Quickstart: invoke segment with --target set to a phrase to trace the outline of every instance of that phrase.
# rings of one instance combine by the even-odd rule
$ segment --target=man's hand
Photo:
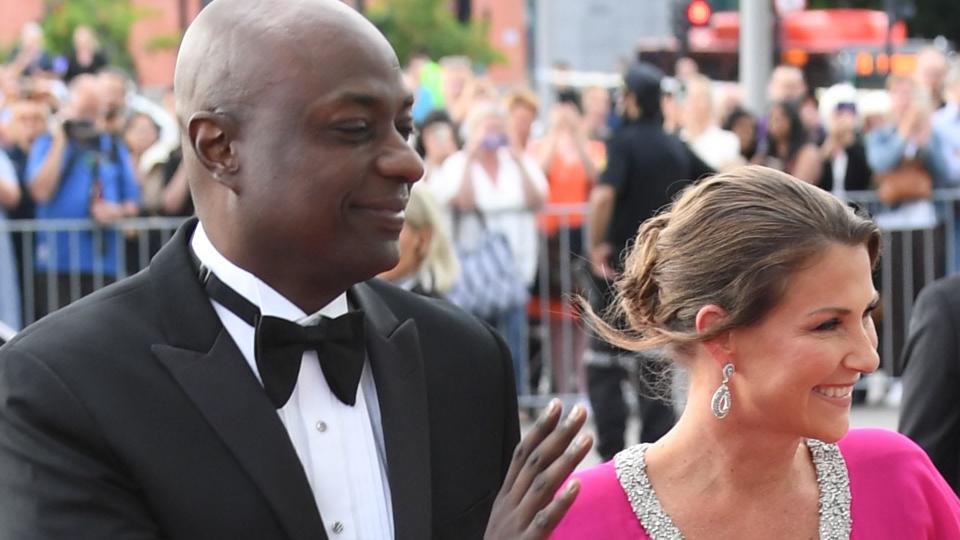
[[[606,243],[601,243],[590,250],[590,261],[592,273],[598,277],[608,280],[612,280],[616,278],[617,274],[611,267],[609,263],[609,259],[612,252],[611,246]]]
[[[485,535],[486,540],[539,540],[547,538],[573,503],[579,490],[579,481],[571,481],[560,495],[554,496],[557,489],[587,454],[592,446],[592,437],[584,433],[571,443],[586,421],[586,411],[581,405],[575,406],[564,421],[560,422],[561,409],[559,401],[555,399],[549,404],[532,429],[517,446],[503,485],[493,505],[491,516]]]
[[[124,211],[121,205],[99,199],[91,202],[90,210],[92,218],[98,223],[102,225],[108,225],[113,223],[124,217]]]

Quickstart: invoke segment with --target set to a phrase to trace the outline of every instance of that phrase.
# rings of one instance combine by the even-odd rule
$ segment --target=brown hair
[[[737,168],[690,185],[667,209],[643,223],[625,260],[623,274],[615,284],[617,295],[607,319],[625,322],[626,328],[614,327],[587,310],[587,318],[602,337],[621,348],[633,350],[667,347],[674,353],[685,352],[690,344],[707,340],[731,329],[755,324],[783,297],[790,275],[802,268],[832,243],[866,246],[873,266],[879,255],[880,232],[874,223],[829,193],[779,171],[755,165]],[[727,311],[727,319],[705,333],[696,332],[695,319],[700,308],[713,303]]]

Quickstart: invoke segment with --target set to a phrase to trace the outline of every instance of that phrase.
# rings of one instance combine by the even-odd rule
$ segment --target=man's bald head
[[[361,15],[338,0],[217,0],[203,10],[185,33],[177,60],[174,84],[178,114],[184,125],[196,111],[224,112],[242,118],[243,113],[256,102],[265,89],[296,76],[300,70],[309,68],[322,57],[324,49],[305,46],[305,38],[322,36],[324,42],[333,46],[344,33],[359,33],[378,41],[389,49],[389,44],[374,26]]]

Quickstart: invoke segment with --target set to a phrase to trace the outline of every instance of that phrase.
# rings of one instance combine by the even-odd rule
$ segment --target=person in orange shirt
[[[549,320],[552,357],[554,363],[552,387],[554,391],[564,393],[577,390],[569,386],[583,380],[580,361],[586,346],[586,335],[576,323],[570,325],[570,320],[575,318],[574,310],[564,304],[564,297],[578,290],[572,283],[564,284],[561,279],[563,268],[571,269],[584,259],[583,225],[586,213],[570,206],[586,204],[591,189],[605,165],[605,146],[601,141],[589,140],[579,105],[574,98],[557,102],[551,111],[549,127],[545,137],[532,143],[531,152],[546,175],[550,188],[548,204],[569,206],[552,213],[541,214],[538,225],[547,238],[547,270],[539,272],[538,279],[546,277],[549,284],[549,318],[545,319],[543,300],[533,302],[530,315],[544,324]],[[531,353],[531,388],[536,388],[540,375],[540,364],[534,360],[540,356]],[[572,333],[572,340],[564,343],[564,336]],[[573,367],[573,373],[563,370],[560,366]],[[567,265],[561,264],[564,259],[568,261]],[[532,349],[539,349],[534,342]]]

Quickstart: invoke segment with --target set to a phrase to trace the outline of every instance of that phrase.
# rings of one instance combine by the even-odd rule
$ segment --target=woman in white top
[[[684,100],[681,118],[682,124],[681,138],[686,142],[698,157],[715,170],[720,171],[743,164],[745,160],[740,156],[740,139],[733,133],[720,128],[715,117],[711,80],[702,75],[695,75],[690,78],[687,84],[687,92]]]
[[[534,213],[544,205],[548,190],[546,179],[535,161],[509,147],[506,132],[506,112],[494,103],[479,103],[471,110],[464,125],[467,135],[464,148],[446,160],[439,174],[433,176],[428,184],[440,204],[451,209],[453,216],[452,238],[460,249],[471,249],[479,239],[483,230],[477,219],[470,219],[470,213],[478,211],[487,229],[504,235],[508,241],[519,276],[528,286],[532,283],[536,270],[539,244]],[[525,363],[526,353],[523,332],[525,306],[519,306],[491,322],[502,331],[513,356],[518,383],[523,380],[521,368]]]

